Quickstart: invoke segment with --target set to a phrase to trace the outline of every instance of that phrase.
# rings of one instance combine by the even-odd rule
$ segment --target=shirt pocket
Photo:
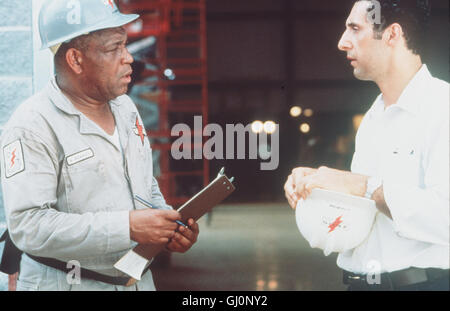
[[[420,159],[420,155],[414,145],[402,145],[404,146],[395,147],[390,150],[386,156],[385,165],[385,179],[402,184],[416,186],[420,186],[420,165],[421,167]]]
[[[95,212],[107,209],[104,200],[107,200],[103,193],[106,182],[105,166],[104,161],[94,155],[91,157],[78,162],[69,164],[66,160],[63,167],[63,174],[66,186],[67,204],[68,210],[71,212],[80,214],[88,212]]]

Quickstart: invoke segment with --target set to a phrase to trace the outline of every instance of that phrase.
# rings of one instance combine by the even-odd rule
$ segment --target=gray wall
[[[7,121],[17,105],[32,94],[33,57],[32,52],[32,29],[31,25],[32,19],[31,0],[0,0],[0,127]]]
[[[32,42],[32,0],[0,0],[0,129],[9,118],[14,110],[20,103],[31,95],[33,90],[33,65]],[[1,191],[0,192],[0,233],[5,229],[3,206]],[[7,278],[5,274],[0,273],[0,290],[7,290]],[[3,242],[0,246],[0,254],[3,249]]]

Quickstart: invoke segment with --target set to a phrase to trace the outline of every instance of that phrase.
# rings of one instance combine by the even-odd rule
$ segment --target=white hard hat
[[[137,19],[140,16],[136,14],[121,14],[113,0],[45,0],[40,11],[39,18],[39,28],[42,45],[41,49],[49,48],[60,45],[65,42],[82,35],[95,31],[103,29],[119,27],[129,23]]]
[[[372,228],[377,211],[374,201],[364,198],[321,189],[313,189],[310,195],[306,200],[300,199],[296,208],[296,219],[297,225],[302,235],[309,243],[312,248],[321,248],[326,256],[333,252],[343,252],[355,248],[365,240]]]

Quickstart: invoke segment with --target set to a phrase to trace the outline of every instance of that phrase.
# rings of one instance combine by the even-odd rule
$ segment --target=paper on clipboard
[[[232,183],[234,178],[229,179],[224,173],[224,168],[222,168],[218,175],[213,181],[179,208],[177,210],[181,215],[181,222],[186,223],[188,219],[192,218],[196,221],[231,194],[236,189]],[[139,244],[122,257],[114,266],[117,269],[127,274],[136,280],[140,280],[143,271],[148,265],[150,260],[165,248],[165,245],[143,245]]]

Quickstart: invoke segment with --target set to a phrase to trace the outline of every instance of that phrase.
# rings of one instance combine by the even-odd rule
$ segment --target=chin
[[[115,98],[116,98],[123,95],[127,93],[128,89],[128,86],[123,86],[120,88],[115,89],[118,90],[113,94],[115,94]]]
[[[356,79],[364,81],[371,81],[371,79],[365,74],[359,70],[357,69],[354,70],[354,75]]]

